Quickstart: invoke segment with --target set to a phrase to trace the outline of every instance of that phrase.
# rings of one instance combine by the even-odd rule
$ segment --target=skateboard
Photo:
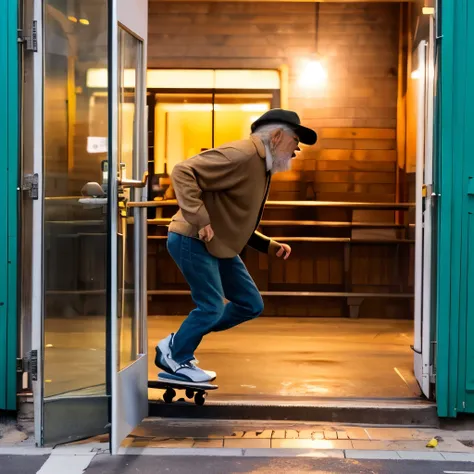
[[[207,391],[218,389],[218,386],[207,382],[201,383],[190,382],[167,373],[159,373],[156,381],[149,381],[149,388],[165,389],[163,397],[164,403],[172,403],[176,395],[176,390],[184,390],[187,398],[190,399],[194,399],[195,404],[199,406],[204,405],[207,395]]]

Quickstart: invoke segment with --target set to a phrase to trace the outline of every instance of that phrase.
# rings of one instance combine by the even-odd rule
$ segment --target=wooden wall
[[[319,49],[329,74],[326,88],[307,91],[300,88],[298,82],[303,60],[315,50],[315,4],[295,2],[164,2],[149,0],[149,68],[286,68],[288,97],[283,97],[283,103],[298,112],[303,122],[318,131],[319,140],[316,146],[303,148],[291,171],[274,177],[270,196],[271,200],[310,200],[395,202],[397,183],[397,114],[400,35],[400,4],[364,3],[320,3]],[[409,244],[347,244],[333,243],[294,243],[292,257],[285,262],[259,255],[249,248],[242,256],[261,291],[314,291],[411,292],[413,287],[413,246]],[[343,299],[321,298],[266,297],[266,315],[347,316],[347,302]],[[349,211],[342,209],[298,210],[265,210],[264,219],[395,222],[394,212],[368,211]],[[150,239],[149,244],[148,289],[186,289],[187,285],[167,253],[164,241]],[[411,317],[411,300],[366,300],[361,308],[362,317]],[[263,229],[267,235],[353,238],[356,232],[349,229],[281,226]],[[187,312],[192,305],[189,299],[159,297],[150,298],[150,314]],[[164,230],[150,226],[150,234],[165,234]],[[391,228],[387,234],[396,237],[401,235]]]
[[[398,65],[399,4],[343,3],[324,3],[320,4],[319,51],[325,59],[329,80],[325,89],[306,92],[297,83],[301,67],[301,61],[313,52],[315,43],[315,4],[294,2],[283,3],[199,2],[163,2],[151,0],[149,4],[149,40],[148,61],[151,68],[183,67],[198,68],[278,68],[287,64],[289,73],[288,107],[297,111],[305,124],[318,130],[321,141],[314,147],[307,148],[294,164],[294,171],[277,178],[272,188],[271,199],[297,199],[394,201],[396,184],[397,69]]]
[[[322,3],[320,13],[319,50],[325,58],[329,79],[325,90],[304,92],[297,85],[301,60],[313,51],[315,30],[314,4],[293,2],[162,2],[150,0],[148,65],[153,68],[273,68],[288,67],[288,106],[299,113],[304,123],[317,129],[320,139],[316,146],[304,148],[290,172],[275,177],[269,198],[275,200],[313,200],[394,202],[396,198],[398,53],[399,43],[399,5],[371,3]],[[344,243],[294,243],[292,258],[285,262],[258,255],[249,248],[242,255],[260,290],[312,291],[413,292],[413,246],[409,244],[357,244],[348,249]],[[81,244],[81,250],[70,247],[71,255],[84,257],[78,263],[69,258],[67,272],[73,281],[63,277],[65,260],[58,254],[56,260],[50,256],[48,287],[53,290],[91,291],[105,288],[102,242]],[[87,180],[100,180],[100,161],[104,156],[87,154],[85,148],[89,128],[87,119],[88,96],[78,94],[75,127],[73,169],[68,172],[68,193],[77,194]],[[347,316],[347,304],[344,299],[320,298],[266,298],[266,315],[305,316]],[[166,250],[165,241],[148,239],[148,290],[187,289],[186,284]],[[326,221],[375,221],[394,222],[394,212],[359,211],[352,213],[342,209],[307,210],[265,210],[264,219],[306,219]],[[411,317],[411,300],[371,300],[363,302],[361,317]],[[269,235],[353,238],[355,233],[350,228],[288,227],[262,229]],[[149,314],[175,314],[187,312],[192,306],[190,299],[150,295]],[[78,296],[74,311],[92,314],[103,306],[104,295]],[[77,207],[64,206],[49,211],[65,220],[84,214]],[[62,298],[54,294],[48,302],[58,311],[65,306]],[[167,229],[149,225],[149,235],[165,235]],[[390,230],[390,236],[401,237],[397,231]],[[66,167],[67,159],[63,154],[61,165]],[[75,85],[85,87],[83,78]],[[94,261],[101,268],[91,268]]]

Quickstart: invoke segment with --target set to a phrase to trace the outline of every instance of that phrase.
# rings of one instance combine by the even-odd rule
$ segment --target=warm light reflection
[[[270,90],[278,90],[280,87],[280,79],[278,70],[191,70],[151,69],[147,71],[147,87],[159,89],[163,88],[168,89],[235,89]],[[90,68],[87,72],[87,86],[90,88],[107,88],[107,69]],[[129,87],[133,81],[127,77],[128,70],[125,70],[125,87]]]
[[[89,20],[82,18],[79,21],[80,23],[84,25],[88,25],[90,24]]]
[[[268,104],[266,103],[252,103],[248,104],[244,104],[240,107],[242,111],[255,112],[264,112],[269,109],[268,108]]]
[[[68,20],[70,20],[72,22],[77,23],[78,21],[78,19],[76,17],[72,16],[68,16]]]
[[[411,76],[412,79],[416,80],[420,78],[421,76],[421,74],[420,70],[416,69],[417,70],[412,71]]]
[[[328,77],[327,72],[320,60],[311,60],[307,61],[303,68],[300,76],[299,83],[300,87],[307,88],[315,88],[323,86],[327,83],[327,79]]]

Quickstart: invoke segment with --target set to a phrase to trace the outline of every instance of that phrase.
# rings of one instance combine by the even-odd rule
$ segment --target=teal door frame
[[[17,384],[16,367],[18,327],[17,308],[17,279],[18,219],[19,212],[18,199],[19,139],[19,84],[17,15],[18,3],[12,0],[0,0],[0,165],[0,410],[17,410],[16,398]]]
[[[437,122],[438,178],[440,197],[438,247],[438,268],[443,270],[438,272],[437,319],[437,358],[436,396],[439,417],[455,417],[462,412],[474,413],[474,313],[472,305],[474,278],[474,245],[472,208],[473,204],[468,195],[468,174],[473,174],[472,136],[474,126],[472,81],[474,77],[474,59],[472,51],[474,44],[474,7],[471,0],[441,0],[441,36],[439,49],[440,55],[438,90],[438,118]]]

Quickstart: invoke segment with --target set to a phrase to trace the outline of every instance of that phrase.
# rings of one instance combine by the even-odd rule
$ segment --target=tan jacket
[[[261,218],[270,187],[271,175],[266,168],[264,143],[258,138],[253,136],[249,139],[229,143],[215,149],[205,151],[175,166],[170,176],[180,209],[173,217],[169,227],[169,231],[198,239],[198,231],[210,223],[215,233],[214,238],[206,245],[209,252],[217,258],[231,258],[239,254],[247,244],[259,251],[268,253],[270,249],[274,251],[280,247],[277,243],[255,231]]]

